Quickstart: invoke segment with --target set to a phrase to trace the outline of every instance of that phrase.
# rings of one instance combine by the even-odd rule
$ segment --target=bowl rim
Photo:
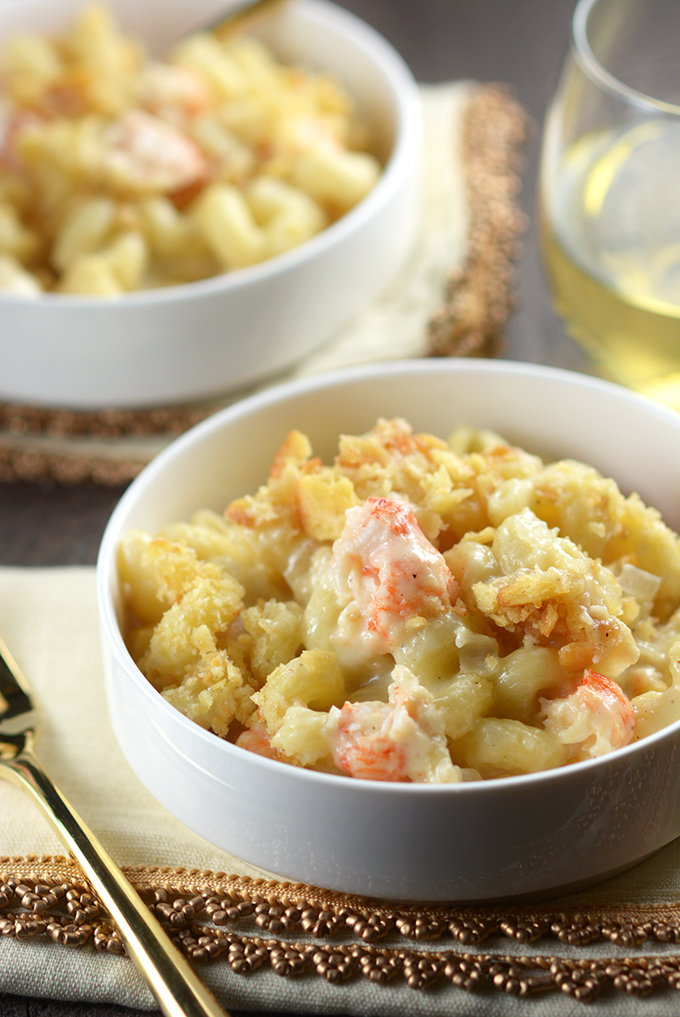
[[[46,292],[33,296],[20,295],[0,290],[0,304],[19,307],[46,307],[52,313],[102,306],[111,314],[119,308],[165,304],[259,285],[269,277],[293,271],[301,264],[309,261],[357,230],[381,210],[400,186],[418,157],[422,120],[417,82],[405,60],[386,38],[357,15],[328,0],[297,0],[295,10],[306,21],[327,27],[367,53],[389,87],[393,97],[396,126],[394,143],[375,186],[358,204],[315,236],[294,248],[254,265],[222,273],[206,278],[153,289],[144,289],[121,294],[114,299],[92,296]]]
[[[564,384],[588,389],[595,395],[607,391],[630,405],[643,406],[647,412],[674,426],[680,434],[680,415],[651,399],[612,382],[559,367],[501,359],[465,358],[442,361],[435,359],[410,359],[361,365],[280,383],[237,401],[195,425],[161,450],[130,484],[113,510],[105,527],[96,560],[96,589],[101,631],[107,643],[105,651],[123,667],[125,675],[172,726],[181,730],[214,752],[222,752],[243,763],[247,757],[248,764],[293,781],[312,781],[334,787],[360,786],[368,794],[440,795],[445,794],[491,794],[500,788],[517,789],[548,780],[566,779],[569,774],[587,775],[589,771],[618,766],[632,755],[651,751],[656,744],[675,737],[680,729],[680,719],[639,740],[600,756],[537,772],[458,783],[435,784],[376,781],[308,769],[250,753],[244,758],[244,750],[203,728],[165,700],[136,666],[124,642],[112,593],[116,577],[116,548],[123,533],[120,524],[141,492],[152,485],[167,463],[231,422],[278,403],[284,403],[307,392],[340,387],[355,380],[414,373],[426,374],[438,372],[496,374],[560,381]],[[163,738],[167,740],[167,732],[149,717]],[[216,773],[211,778],[222,781]]]

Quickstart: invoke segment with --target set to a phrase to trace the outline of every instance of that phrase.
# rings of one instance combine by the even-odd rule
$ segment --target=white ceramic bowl
[[[31,299],[0,292],[0,400],[74,409],[149,407],[218,396],[276,374],[322,344],[381,292],[407,257],[418,221],[420,106],[414,79],[401,58],[381,36],[350,13],[324,0],[295,0],[259,32],[284,59],[337,73],[374,132],[385,168],[374,190],[347,215],[298,248],[256,266],[206,280],[160,290],[137,292],[113,300],[50,294]],[[160,19],[158,0],[109,0],[124,28],[140,36],[160,55],[178,37],[226,9],[221,0],[164,0]],[[0,4],[0,39],[28,26],[47,32],[64,25],[83,0],[24,0],[20,3]]]
[[[338,890],[390,898],[469,901],[542,894],[587,884],[634,864],[680,834],[680,723],[602,758],[532,775],[445,786],[373,782],[311,772],[245,752],[205,731],[170,706],[141,675],[125,648],[118,622],[119,596],[114,557],[119,538],[134,526],[153,531],[204,506],[221,511],[232,497],[255,490],[266,479],[271,459],[283,436],[294,426],[309,434],[316,455],[333,456],[339,433],[362,433],[380,416],[405,416],[415,428],[446,436],[459,422],[493,428],[528,449],[556,457],[573,456],[590,463],[660,509],[670,526],[680,528],[680,416],[612,384],[554,369],[505,362],[430,360],[352,370],[275,388],[223,411],[178,439],[136,478],[115,510],[104,535],[98,565],[98,589],[108,701],[113,726],[121,748],[142,783],[171,813],[215,845],[281,876]]]

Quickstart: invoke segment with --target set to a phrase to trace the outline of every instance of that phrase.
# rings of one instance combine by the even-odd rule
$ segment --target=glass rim
[[[587,23],[591,10],[601,0],[578,0],[572,19],[572,41],[577,61],[583,71],[594,83],[613,96],[645,110],[680,117],[680,105],[657,99],[626,84],[607,70],[597,58],[592,49],[588,38]]]

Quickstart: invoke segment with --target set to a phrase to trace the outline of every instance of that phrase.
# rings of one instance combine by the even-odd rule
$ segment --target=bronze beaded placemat
[[[489,84],[474,89],[463,113],[462,150],[469,215],[467,254],[463,267],[450,272],[443,285],[440,309],[430,319],[422,342],[425,356],[496,356],[502,348],[503,330],[514,299],[513,261],[525,223],[517,205],[519,159],[529,128],[528,118],[504,85]],[[116,485],[130,481],[165,443],[225,405],[215,400],[200,404],[135,410],[75,411],[0,402],[0,481],[32,481],[48,479],[65,484],[87,482]]]
[[[471,906],[394,904],[324,890],[301,884],[188,869],[133,867],[122,871],[192,964],[227,963],[235,974],[245,975],[268,969],[283,977],[315,976],[336,984],[364,978],[380,986],[401,980],[413,989],[426,989],[439,983],[470,992],[484,990],[523,997],[549,993],[565,994],[582,1003],[590,1003],[603,994],[620,993],[645,997],[664,989],[680,989],[680,954],[660,949],[680,942],[680,905],[624,905],[585,908],[558,903],[526,906],[498,905]],[[61,856],[0,857],[0,934],[25,942],[37,936],[61,946],[88,948],[123,957],[126,951],[107,913],[89,887],[76,863]],[[628,955],[588,955],[594,943],[626,948]],[[571,946],[570,956],[560,955],[556,944]],[[497,947],[493,952],[483,948],[489,940]],[[508,943],[508,950],[498,949],[499,941]],[[645,944],[646,953],[632,954]]]

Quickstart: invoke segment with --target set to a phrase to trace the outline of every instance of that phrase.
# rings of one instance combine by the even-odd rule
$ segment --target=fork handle
[[[7,771],[5,775],[28,792],[37,803],[61,840],[80,864],[89,881],[113,919],[130,956],[152,991],[165,1017],[228,1017],[225,1011],[198,978],[185,958],[174,945],[159,922],[146,906],[103,846],[47,775],[30,749],[25,748],[12,759],[0,759],[0,766]]]

